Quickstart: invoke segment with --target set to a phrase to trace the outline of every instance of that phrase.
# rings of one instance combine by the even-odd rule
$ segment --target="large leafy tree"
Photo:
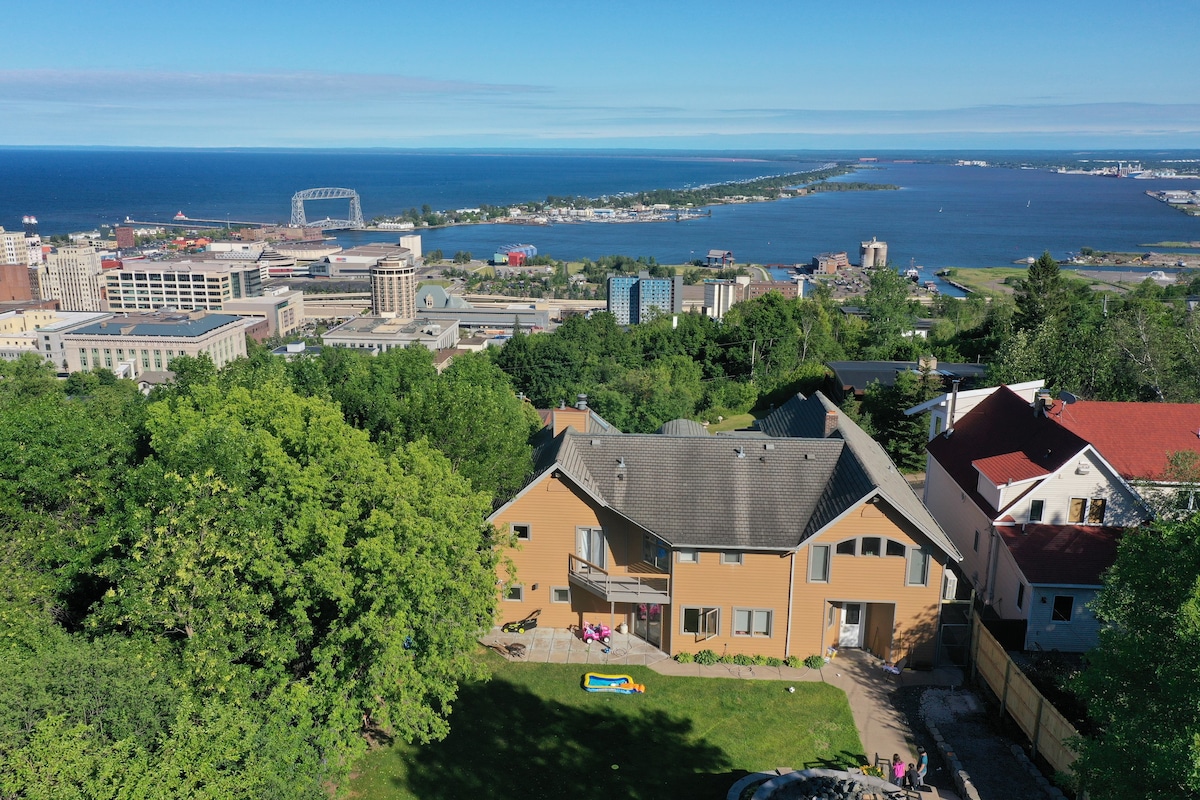
[[[1098,647],[1090,653],[1078,683],[1098,731],[1083,738],[1077,769],[1090,796],[1099,800],[1121,800],[1135,796],[1179,800],[1200,796],[1200,665],[1200,518],[1199,514],[1189,520],[1130,531],[1122,540],[1116,562],[1106,575],[1104,589],[1092,607],[1103,624]]]
[[[507,375],[483,355],[470,354],[457,357],[445,371],[434,379],[420,382],[398,401],[396,435],[386,441],[393,446],[400,441],[424,438],[450,460],[453,467],[471,481],[475,488],[492,496],[509,496],[522,486],[533,465],[529,437],[541,422],[533,408],[519,399]]]
[[[469,654],[476,636],[491,622],[496,557],[485,522],[490,500],[453,473],[446,459],[421,443],[407,444],[385,458],[363,433],[350,428],[332,403],[298,396],[282,384],[224,391],[213,382],[150,406],[148,424],[152,454],[130,482],[126,511],[105,534],[111,549],[97,572],[113,586],[90,621],[96,631],[132,630],[178,643],[191,677],[207,692],[229,682],[248,682],[257,691],[301,681],[313,687],[311,712],[341,750],[354,750],[363,718],[404,738],[424,740],[446,734],[446,715],[459,679],[478,673]]]
[[[863,305],[867,318],[867,339],[862,357],[872,360],[912,359],[916,356],[913,332],[916,317],[914,303],[910,296],[911,282],[890,267],[871,270],[869,287],[863,299]]]

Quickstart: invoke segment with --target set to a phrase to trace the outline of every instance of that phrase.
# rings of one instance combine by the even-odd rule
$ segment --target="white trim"
[[[945,393],[906,410],[902,412],[907,416],[911,416],[929,411],[940,406],[947,406],[952,393]],[[976,397],[986,397],[998,390],[999,386],[963,391],[959,391],[958,399],[972,399]],[[1011,391],[1018,394],[1029,389],[1039,389],[1045,387],[1045,380],[1035,380],[1022,383],[1006,385]]]

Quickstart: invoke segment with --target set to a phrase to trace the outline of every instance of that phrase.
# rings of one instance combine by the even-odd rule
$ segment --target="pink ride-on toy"
[[[586,644],[595,641],[605,645],[609,644],[611,640],[611,631],[609,627],[601,623],[593,624],[584,622],[581,632],[581,638]]]

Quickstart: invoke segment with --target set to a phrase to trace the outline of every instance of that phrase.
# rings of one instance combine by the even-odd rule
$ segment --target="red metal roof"
[[[1114,563],[1121,534],[1123,529],[1115,527],[1076,525],[1050,525],[1030,524],[1019,527],[999,527],[995,529],[1000,533],[1026,579],[1035,584],[1096,586],[1101,585],[1103,572]]]
[[[1013,452],[975,460],[971,463],[994,484],[998,486],[1011,482],[1018,482],[1047,475],[1050,471],[1023,452]]]
[[[1181,451],[1200,452],[1200,404],[1081,401],[1068,405],[1057,403],[1049,418],[1093,444],[1103,457],[1126,479],[1161,479],[1165,477],[1170,454]]]

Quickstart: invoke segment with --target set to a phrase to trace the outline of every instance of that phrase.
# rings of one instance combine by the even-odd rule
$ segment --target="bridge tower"
[[[291,219],[290,223],[292,227],[319,227],[326,230],[361,229],[365,227],[358,193],[353,189],[330,187],[303,190],[293,195],[291,206]],[[328,219],[311,222],[307,221],[304,206],[305,200],[326,200],[329,199],[349,199],[348,219]]]

